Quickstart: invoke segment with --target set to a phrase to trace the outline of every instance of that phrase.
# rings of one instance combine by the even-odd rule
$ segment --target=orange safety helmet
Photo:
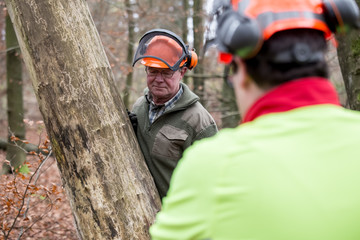
[[[138,48],[135,54],[133,62],[133,67],[137,61],[141,60],[141,64],[151,67],[158,68],[169,68],[174,71],[179,69],[181,67],[185,66],[190,69],[196,66],[198,61],[197,54],[193,51],[189,51],[188,46],[184,44],[180,37],[170,31],[162,29],[155,29],[148,32],[140,39]]]
[[[216,42],[220,51],[220,61],[227,62],[231,61],[233,53],[243,58],[250,58],[256,55],[261,48],[263,41],[267,40],[276,32],[288,30],[305,28],[318,30],[324,32],[324,37],[328,39],[332,36],[334,32],[343,32],[350,27],[360,27],[359,12],[357,4],[352,0],[271,0],[232,0],[224,4],[225,0],[215,0],[214,7],[215,5],[214,13],[217,17]]]

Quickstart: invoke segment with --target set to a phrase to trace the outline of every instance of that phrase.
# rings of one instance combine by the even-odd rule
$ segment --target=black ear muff
[[[228,10],[219,16],[217,31],[216,32],[219,50],[235,54],[243,58],[247,58],[251,57],[257,53],[261,46],[263,41],[261,29],[256,20],[244,16],[239,13],[232,10]]]
[[[186,63],[185,64],[186,67],[190,70],[191,70],[197,65],[198,61],[198,57],[195,51],[191,50],[193,51],[189,51]]]
[[[354,0],[323,0],[323,6],[325,19],[330,30],[335,33],[341,32],[345,32],[351,27],[360,28],[360,19],[359,8]]]

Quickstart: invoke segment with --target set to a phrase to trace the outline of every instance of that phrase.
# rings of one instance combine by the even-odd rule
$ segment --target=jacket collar
[[[177,110],[181,109],[186,108],[190,105],[198,101],[199,101],[199,97],[189,89],[189,87],[185,84],[181,82],[181,87],[183,88],[183,92],[181,96],[178,100],[175,107],[172,109],[170,110]],[[145,99],[148,104],[150,104],[149,99],[149,94],[150,96],[149,90],[147,87],[144,91]]]
[[[337,93],[334,87],[327,79],[319,77],[311,77],[307,78],[303,78],[295,80],[282,84],[279,86],[268,92],[254,103],[250,108],[243,119],[242,123],[249,122],[260,116],[271,113],[288,111],[296,108],[313,105],[324,104],[340,105]]]

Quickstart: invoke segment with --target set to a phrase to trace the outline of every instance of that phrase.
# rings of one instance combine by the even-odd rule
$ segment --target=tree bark
[[[7,111],[9,131],[8,138],[8,144],[7,148],[6,159],[10,161],[12,167],[17,168],[25,162],[26,157],[26,153],[11,142],[11,136],[15,136],[23,140],[25,139],[25,126],[23,121],[24,111],[23,105],[22,78],[22,65],[20,57],[20,49],[11,20],[8,14],[6,16],[6,46],[7,50],[6,55],[7,83]],[[11,173],[10,165],[4,164],[3,165],[1,173]],[[20,141],[16,141],[19,146],[24,147],[24,143]]]
[[[185,43],[189,42],[187,41],[188,35],[188,31],[189,31],[188,27],[189,9],[189,0],[183,0],[182,3],[182,7],[183,15],[181,20],[182,30],[182,39]],[[190,83],[189,82],[189,78],[186,74],[183,78],[183,82],[186,84]]]
[[[340,66],[344,81],[345,87],[348,97],[348,104],[350,108],[356,110],[360,110],[360,30],[353,30],[345,35],[341,36],[337,36],[339,45],[338,48],[338,57]],[[360,0],[356,0],[357,4],[360,5]]]
[[[133,64],[132,63],[134,52],[135,32],[134,33],[135,24],[133,14],[132,5],[129,0],[125,0],[126,12],[127,12],[128,20],[128,36],[127,57],[127,63],[129,67]],[[127,108],[130,108],[130,90],[132,86],[133,78],[133,71],[129,71],[126,78],[126,83],[125,87],[123,91],[123,99],[124,103]]]
[[[348,105],[351,109],[360,110],[360,48],[360,31],[354,30],[345,36],[339,37],[338,57],[340,66],[344,81],[345,87],[347,93]]]
[[[197,74],[203,74],[204,70],[203,69],[203,57],[200,51],[202,50],[203,46],[203,37],[204,33],[203,18],[203,0],[197,0],[193,2],[193,27],[194,43],[194,47],[197,52],[198,56],[198,66],[194,69],[194,73]],[[201,98],[200,102],[204,103],[204,84],[205,80],[202,78],[193,77],[194,92]]]
[[[222,88],[221,108],[222,114],[222,128],[234,128],[238,126],[241,118],[238,109],[236,102],[236,98],[234,90],[230,87],[228,82],[227,77],[229,73],[229,65],[224,66],[224,76]]]
[[[25,1],[5,0],[14,25],[26,66],[30,74],[37,99],[48,132],[74,216],[80,239],[149,239],[148,229],[161,205],[155,186],[146,166],[119,93],[116,89],[112,72],[85,0],[29,0]]]

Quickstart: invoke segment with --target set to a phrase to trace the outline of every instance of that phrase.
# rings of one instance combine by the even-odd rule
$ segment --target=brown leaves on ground
[[[0,176],[0,240],[7,239],[21,239],[78,239],[70,206],[63,188],[59,172],[54,157],[49,157],[35,152],[27,155],[26,167],[22,170],[18,170],[16,174]],[[0,164],[7,162],[6,157],[6,152],[0,150]],[[44,150],[48,150],[49,146],[49,140],[44,140],[40,147]],[[39,140],[39,132],[32,134],[37,138],[26,140],[30,142]]]

